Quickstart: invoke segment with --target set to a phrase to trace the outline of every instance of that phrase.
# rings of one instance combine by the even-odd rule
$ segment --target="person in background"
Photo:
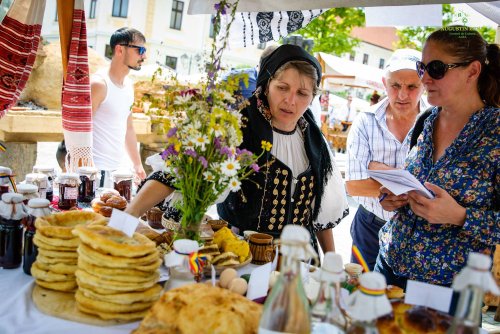
[[[347,142],[347,158],[346,188],[349,195],[356,196],[359,206],[351,226],[351,233],[353,244],[357,246],[372,271],[379,249],[379,243],[378,234],[381,227],[392,217],[393,213],[383,210],[378,200],[380,184],[368,176],[367,171],[373,169],[403,168],[405,159],[408,153],[411,134],[411,130],[419,113],[427,107],[421,97],[424,90],[416,71],[416,62],[422,58],[420,52],[409,49],[401,49],[395,51],[390,58],[382,80],[386,90],[387,97],[378,105],[360,113],[353,123],[349,132]],[[357,263],[356,258],[352,257],[351,261]]]
[[[435,196],[432,200],[412,191],[405,195],[396,196],[383,187],[381,191],[388,196],[382,201],[383,208],[388,211],[398,210],[396,214],[380,231],[380,249],[375,269],[385,275],[388,283],[404,287],[408,279],[446,286],[450,286],[454,277],[465,265],[470,251],[492,255],[495,245],[500,243],[500,50],[498,44],[488,44],[475,29],[463,26],[450,26],[436,31],[429,35],[424,45],[421,62],[417,62],[417,71],[428,94],[429,103],[436,106],[426,120],[416,145],[408,155],[405,168],[429,189]]]
[[[374,105],[378,103],[381,97],[375,89],[371,97],[370,98],[370,105]]]
[[[96,168],[101,171],[101,186],[109,186],[110,172],[118,168],[126,151],[132,162],[136,177],[143,180],[146,176],[138,149],[136,136],[132,121],[131,107],[134,101],[134,89],[132,81],[127,77],[130,70],[140,70],[142,64],[146,58],[145,38],[143,34],[135,29],[124,27],[114,32],[110,39],[110,45],[112,52],[112,58],[109,68],[97,72],[91,79],[91,92],[93,119],[93,158]]]
[[[300,47],[293,45],[282,45],[262,61],[257,81],[257,87],[247,106],[241,112],[245,123],[243,127],[243,142],[239,147],[255,153],[262,152],[262,141],[272,142],[272,150],[263,154],[258,163],[262,167],[260,171],[250,175],[248,179],[243,180],[239,191],[230,193],[223,203],[217,205],[219,216],[242,233],[247,230],[263,232],[278,238],[285,224],[299,224],[307,228],[313,237],[313,246],[317,247],[318,241],[323,252],[334,251],[334,246],[332,229],[348,214],[348,206],[342,179],[339,171],[336,167],[327,143],[315,121],[309,107],[318,90],[321,77],[321,68],[317,60]],[[126,210],[131,215],[140,216],[151,207],[171,194],[174,189],[170,178],[159,172],[151,175]]]
[[[352,99],[353,101],[352,95],[348,95],[346,99],[347,101],[346,105],[342,107],[339,111],[339,119],[341,120],[343,127],[342,131],[347,131],[347,130],[354,119],[356,115],[356,112],[352,106]]]

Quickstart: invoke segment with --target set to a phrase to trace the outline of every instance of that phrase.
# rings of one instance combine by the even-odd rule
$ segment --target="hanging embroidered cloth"
[[[0,25],[0,117],[4,116],[6,111],[16,103],[29,78],[36,55],[40,38],[41,27],[45,5],[45,0],[14,0],[7,14]]]
[[[66,167],[68,171],[74,172],[80,166],[93,166],[92,153],[92,119],[89,71],[84,7],[83,0],[70,1],[66,0],[58,0],[58,10],[61,46],[63,65],[62,110],[62,123],[65,142],[68,154],[66,156]]]
[[[230,30],[229,44],[233,47],[245,47],[274,40],[275,41],[282,37],[284,37],[305,26],[311,22],[315,18],[325,11],[325,9],[316,9],[312,10],[292,11],[262,12],[237,12],[233,23]],[[220,35],[224,36],[226,29],[221,29]]]

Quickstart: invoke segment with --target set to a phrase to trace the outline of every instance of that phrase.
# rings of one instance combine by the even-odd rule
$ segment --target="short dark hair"
[[[140,42],[146,42],[145,36],[139,31],[132,28],[124,27],[115,31],[112,35],[110,39],[110,47],[114,56],[115,46],[117,45],[124,44],[128,44],[139,41]]]

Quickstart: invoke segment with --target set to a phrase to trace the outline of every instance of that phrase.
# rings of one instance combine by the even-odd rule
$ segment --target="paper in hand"
[[[394,169],[390,170],[368,170],[368,175],[380,183],[386,188],[396,195],[400,195],[408,192],[414,190],[426,197],[430,199],[434,198],[434,195],[412,175],[409,171],[400,169]]]

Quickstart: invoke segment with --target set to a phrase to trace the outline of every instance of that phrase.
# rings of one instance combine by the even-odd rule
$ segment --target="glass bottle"
[[[199,249],[200,248],[197,241],[184,239],[179,239],[173,242],[173,251],[169,253],[165,256],[165,265],[169,270],[169,277],[163,289],[166,291],[185,285],[194,283],[196,280],[196,275],[201,276],[202,268],[198,268],[201,272],[194,273],[190,266],[190,257],[193,253],[196,257]]]
[[[348,300],[349,314],[352,320],[351,324],[346,332],[348,334],[379,334],[378,330],[376,326],[376,320],[380,317],[384,316],[392,312],[392,307],[385,293],[386,285],[386,281],[384,276],[377,272],[369,272],[361,275],[359,279],[359,288],[349,296]]]
[[[44,174],[40,173],[30,173],[25,175],[25,183],[28,184],[36,185],[38,188],[39,197],[42,198],[46,198],[47,194],[46,196],[48,185],[48,176]]]
[[[304,227],[296,225],[286,225],[283,230],[281,236],[281,247],[282,259],[280,267],[281,274],[278,278],[265,302],[263,311],[259,325],[259,334],[282,333],[311,333],[311,320],[309,302],[306,296],[303,285],[301,275],[301,264],[300,260],[306,260],[311,257],[316,258],[316,254],[310,243],[310,234]]]
[[[116,171],[112,173],[112,178],[115,191],[116,189],[129,203],[131,199],[132,187],[133,173],[132,173],[128,171]]]
[[[36,185],[32,184],[18,184],[17,187],[17,193],[23,195],[23,202],[26,206],[27,205],[29,200],[35,198],[39,198],[38,188]]]
[[[471,252],[468,258],[466,267],[454,278],[453,285],[453,290],[460,291],[460,295],[452,324],[446,333],[451,334],[478,334],[481,321],[481,310],[484,293],[489,291],[496,295],[500,294],[499,288],[498,288],[490,270],[491,264],[491,258],[483,254]]]
[[[74,173],[61,173],[57,179],[57,183],[59,183],[59,196],[58,207],[63,210],[68,210],[74,207],[77,207],[78,189],[80,183],[80,179],[78,174]]]
[[[47,181],[46,196],[45,198],[52,202],[53,198],[53,186],[56,175],[55,169],[54,167],[46,166],[39,166],[37,165],[33,167],[33,173],[41,173],[47,175]]]
[[[81,182],[79,186],[78,198],[78,202],[89,203],[94,199],[95,195],[95,191],[97,187],[97,180],[98,170],[93,167],[79,167],[77,171],[79,175]]]
[[[23,257],[23,270],[27,275],[31,275],[31,266],[35,261],[38,254],[38,250],[36,245],[34,244],[33,239],[35,232],[36,232],[35,221],[38,217],[42,217],[51,214],[51,211],[49,207],[50,203],[49,199],[41,198],[37,198],[29,200],[28,205],[28,216],[24,220],[25,231],[24,234]]]
[[[348,322],[345,313],[340,304],[340,283],[346,280],[346,275],[343,269],[342,256],[333,252],[327,252],[324,257],[322,267],[320,270],[320,286],[317,298],[313,304],[311,314],[313,325],[313,333],[318,332],[327,332],[332,334],[345,333]]]
[[[2,195],[2,200],[0,203],[0,267],[7,269],[11,269],[19,267],[21,265],[22,257],[22,246],[23,232],[22,219],[26,217],[27,213],[23,203],[23,197],[21,194],[13,193],[6,193]]]
[[[13,191],[15,185],[14,176],[11,169],[7,167],[1,166],[0,167],[0,197],[3,193],[7,193]]]

